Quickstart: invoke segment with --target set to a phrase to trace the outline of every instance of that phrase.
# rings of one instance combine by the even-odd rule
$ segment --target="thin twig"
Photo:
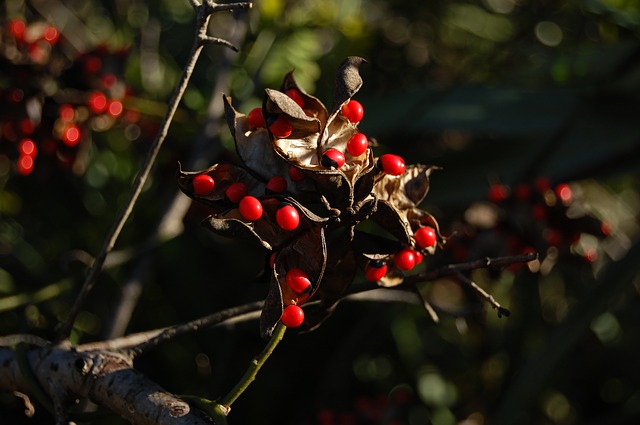
[[[506,316],[507,317],[511,314],[509,310],[503,307],[495,300],[493,296],[488,293],[481,288],[474,282],[470,279],[465,276],[461,273],[457,273],[457,278],[463,283],[468,286],[477,294],[494,308],[498,311],[498,317]]]
[[[287,328],[280,322],[279,322],[268,343],[263,350],[260,355],[251,362],[249,367],[243,376],[234,387],[219,403],[228,412],[233,403],[248,387],[255,379],[256,375],[282,339]]]
[[[263,301],[259,301],[223,310],[207,316],[182,324],[167,328],[155,336],[132,347],[128,351],[129,355],[134,357],[156,347],[162,343],[166,342],[180,336],[213,326],[232,318],[243,315],[247,313],[257,311],[261,309],[263,305]]]
[[[94,262],[70,311],[66,320],[58,330],[58,341],[68,339],[77,315],[84,304],[96,281],[98,274],[101,272],[108,253],[112,250],[147,180],[159,152],[168,133],[169,128],[181,99],[187,88],[188,84],[205,42],[207,29],[212,13],[221,10],[233,10],[232,5],[224,5],[224,7],[213,7],[209,4],[195,7],[197,25],[196,36],[187,63],[184,68],[179,82],[168,104],[167,110],[154,141],[151,146],[130,191],[128,198],[119,213],[101,249]],[[237,3],[236,8],[252,7],[250,5]]]

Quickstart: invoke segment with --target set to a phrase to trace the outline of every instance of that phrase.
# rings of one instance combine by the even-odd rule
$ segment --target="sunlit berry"
[[[388,269],[388,266],[385,261],[380,260],[374,261],[369,262],[365,268],[365,277],[367,281],[374,282],[381,280],[387,273]]]
[[[269,127],[269,129],[273,135],[277,138],[284,138],[289,137],[292,133],[292,126],[287,117],[281,114]]]
[[[70,147],[76,146],[80,140],[81,133],[79,128],[74,125],[68,125],[63,132],[62,136],[62,140],[64,144]]]
[[[214,179],[210,176],[206,174],[201,174],[194,177],[192,182],[195,194],[200,195],[206,195],[212,192],[215,185]]]
[[[300,326],[304,320],[304,311],[299,306],[295,305],[290,305],[285,307],[281,317],[281,321],[286,327],[293,328]]]
[[[286,192],[287,187],[287,183],[286,179],[281,176],[274,176],[267,182],[266,187],[267,191],[272,193],[281,194]]]
[[[288,286],[294,291],[300,293],[308,292],[311,288],[311,283],[309,278],[307,274],[302,270],[298,268],[293,268],[288,270],[285,277],[285,280]]]
[[[323,155],[321,159],[321,163],[323,167],[339,169],[344,165],[345,161],[345,157],[343,153],[338,150],[334,148],[329,148],[331,149],[326,150]]]
[[[357,100],[351,100],[344,105],[343,104],[342,110],[342,114],[352,123],[359,123],[362,119],[364,115],[364,110],[362,106]]]
[[[93,91],[89,96],[88,105],[91,111],[96,114],[102,114],[106,110],[107,106],[107,97],[103,93],[98,91]]]
[[[396,266],[400,269],[406,271],[413,269],[416,263],[416,258],[414,250],[410,248],[406,248],[398,252],[394,257],[394,261]]]
[[[291,180],[295,182],[299,182],[305,179],[305,173],[300,169],[296,167],[292,166],[291,165],[288,171],[288,174]]]
[[[261,202],[256,198],[252,196],[245,196],[240,200],[239,205],[239,211],[242,216],[247,220],[252,221],[256,221],[262,216],[263,212],[263,208]]]
[[[368,140],[366,136],[362,133],[357,133],[350,137],[347,143],[347,150],[350,155],[355,156],[359,156],[366,152],[368,148]]]
[[[406,168],[405,162],[403,158],[397,155],[391,154],[385,154],[380,157],[379,161],[381,169],[385,173],[393,176],[397,176],[401,175],[405,172]]]
[[[248,187],[245,183],[241,182],[233,182],[225,191],[225,195],[228,200],[233,203],[237,203],[248,194]]]
[[[36,156],[37,152],[37,148],[36,145],[33,140],[29,139],[22,139],[19,144],[18,149],[21,155],[32,157],[32,158]]]
[[[247,116],[247,121],[250,126],[255,128],[259,128],[266,127],[266,122],[263,115],[262,108],[253,108]]]
[[[305,102],[304,98],[302,94],[299,90],[295,88],[291,88],[286,91],[285,94],[293,100],[302,108],[304,107]]]
[[[297,209],[291,205],[285,205],[276,210],[276,220],[279,226],[284,230],[293,230],[297,228],[300,222],[300,217]]]
[[[424,248],[428,248],[433,246],[436,244],[437,236],[436,232],[434,228],[427,226],[425,226],[418,229],[414,234],[414,238],[419,247]]]

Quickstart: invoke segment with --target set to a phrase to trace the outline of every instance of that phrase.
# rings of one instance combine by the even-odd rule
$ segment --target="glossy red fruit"
[[[248,187],[245,183],[241,182],[235,182],[230,185],[225,191],[225,195],[228,200],[233,203],[237,203],[248,194]]]
[[[281,114],[269,127],[269,129],[273,135],[277,138],[284,138],[289,137],[292,133],[292,126],[287,117]]]
[[[267,191],[272,193],[281,194],[285,192],[287,188],[287,183],[286,179],[281,176],[275,176],[267,182],[266,187]]]
[[[321,159],[321,164],[325,167],[330,168],[334,168],[339,169],[344,165],[345,161],[345,157],[343,153],[338,150],[334,148],[331,148],[325,151]]]
[[[358,101],[354,100],[351,100],[344,105],[343,105],[342,109],[342,113],[349,121],[353,123],[357,123],[361,121],[364,115],[364,110],[362,105]]]
[[[434,228],[427,226],[425,226],[418,229],[414,234],[414,238],[416,242],[420,248],[427,248],[431,247],[435,245],[437,240],[437,236],[436,232]]]
[[[384,173],[394,176],[398,176],[403,174],[406,170],[406,166],[405,162],[403,158],[397,155],[391,154],[385,154],[380,157],[380,166]]]
[[[263,208],[261,202],[256,198],[252,196],[245,196],[240,200],[239,205],[239,211],[242,216],[247,220],[252,221],[256,221],[262,216],[263,212]]]
[[[201,174],[194,177],[192,182],[194,191],[195,194],[200,195],[206,195],[212,192],[215,184],[214,179],[210,176],[206,174]]]
[[[357,133],[350,137],[347,143],[347,150],[350,155],[355,156],[359,156],[363,154],[367,151],[368,147],[368,140],[366,136],[362,133]]]
[[[410,248],[406,248],[398,252],[394,257],[394,261],[396,266],[400,269],[406,271],[413,269],[416,263],[416,258],[414,250]]]
[[[304,98],[302,94],[299,90],[295,88],[291,88],[286,91],[285,94],[293,100],[302,108],[304,107],[305,102]]]
[[[305,173],[300,169],[296,167],[292,166],[290,166],[288,173],[289,176],[291,180],[295,182],[299,182],[305,179]]]
[[[300,217],[297,209],[291,205],[284,205],[277,210],[276,215],[276,220],[278,224],[282,229],[287,230],[293,230],[297,228],[300,222]]]
[[[295,305],[290,305],[285,307],[281,317],[281,321],[286,327],[293,328],[300,326],[304,320],[304,311],[299,306]]]
[[[255,128],[259,128],[266,127],[266,122],[262,112],[262,108],[253,108],[247,116],[247,121],[250,126]]]
[[[68,122],[73,120],[75,116],[75,111],[73,107],[68,104],[64,104],[60,106],[59,111],[59,115],[61,120],[66,121]]]
[[[416,265],[420,264],[423,260],[424,258],[423,254],[419,251],[418,250],[414,250],[415,260],[415,265]]]
[[[15,39],[23,41],[26,29],[26,25],[24,21],[20,19],[14,19],[9,22],[8,28],[11,34]]]
[[[509,187],[503,184],[499,183],[495,183],[490,186],[487,194],[487,198],[492,202],[497,203],[501,202],[505,200],[509,197],[510,193]]]
[[[385,261],[380,260],[378,261],[373,261],[369,262],[365,268],[365,277],[367,281],[374,282],[381,280],[387,273],[388,269],[388,266]]]
[[[308,292],[311,288],[311,283],[309,278],[307,274],[302,270],[298,268],[293,268],[288,271],[286,275],[285,280],[288,286],[294,291],[300,293]]]

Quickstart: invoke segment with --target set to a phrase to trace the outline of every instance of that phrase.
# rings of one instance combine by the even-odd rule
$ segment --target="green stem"
[[[268,343],[260,355],[253,360],[244,375],[236,385],[219,403],[227,412],[229,410],[232,404],[248,387],[254,380],[258,372],[272,353],[277,345],[282,339],[287,328],[280,322],[279,322],[272,335]]]

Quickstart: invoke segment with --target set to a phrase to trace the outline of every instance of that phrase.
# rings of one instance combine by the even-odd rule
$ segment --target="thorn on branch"
[[[206,36],[201,36],[199,39],[202,44],[212,44],[224,46],[229,48],[235,52],[239,52],[239,49],[231,43],[226,40],[220,38],[204,35]]]

